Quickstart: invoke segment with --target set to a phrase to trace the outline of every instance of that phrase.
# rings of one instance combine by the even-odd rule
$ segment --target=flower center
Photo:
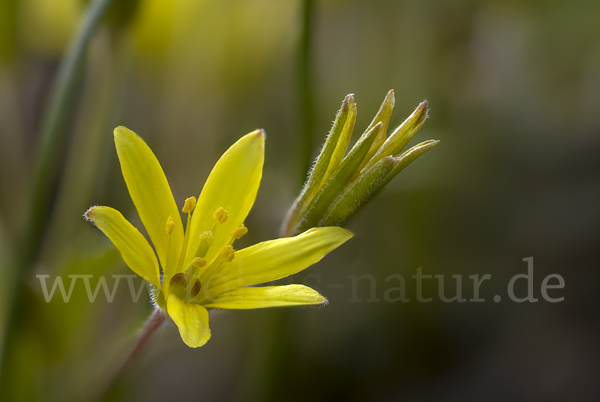
[[[196,201],[195,197],[191,197],[185,200],[185,204],[182,211],[188,214],[183,246],[179,258],[175,273],[168,282],[169,291],[185,302],[195,299],[201,299],[203,295],[199,293],[202,288],[202,283],[211,275],[218,271],[225,262],[231,262],[235,257],[235,251],[232,245],[234,241],[240,238],[248,232],[248,229],[242,224],[231,232],[230,236],[230,241],[220,251],[219,255],[209,265],[205,258],[209,250],[213,245],[214,234],[223,229],[223,224],[228,220],[229,214],[224,208],[220,207],[214,212],[212,216],[215,221],[212,229],[204,232],[200,236],[200,242],[195,254],[195,257],[187,267],[182,267],[185,257],[189,242],[189,234],[190,230],[191,214],[196,205]],[[174,221],[170,216],[167,221],[166,228],[168,235],[173,231]]]
[[[170,292],[176,295],[180,299],[184,301],[188,301],[194,297],[199,293],[201,288],[201,284],[199,280],[194,278],[189,278],[186,274],[182,273],[177,273],[171,278],[170,283]]]

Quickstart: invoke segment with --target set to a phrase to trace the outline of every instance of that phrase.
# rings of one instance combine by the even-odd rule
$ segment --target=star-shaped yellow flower
[[[243,223],[254,202],[262,174],[265,136],[262,130],[255,131],[243,137],[224,153],[213,169],[197,201],[193,196],[185,201],[182,211],[187,214],[187,223],[185,228],[165,175],[153,152],[139,136],[125,127],[118,127],[114,132],[116,147],[126,185],[144,226],[154,246],[156,254],[143,235],[116,210],[110,207],[94,206],[84,213],[113,243],[129,267],[158,290],[153,297],[160,308],[168,313],[179,329],[183,341],[190,347],[203,346],[211,336],[208,322],[208,310],[216,308],[227,309],[245,309],[305,305],[323,305],[328,301],[313,289],[300,285],[253,287],[252,286],[292,275],[319,261],[322,257],[352,237],[352,233],[339,227],[314,228],[297,236],[268,241],[237,251],[232,248],[234,241],[248,232]]]

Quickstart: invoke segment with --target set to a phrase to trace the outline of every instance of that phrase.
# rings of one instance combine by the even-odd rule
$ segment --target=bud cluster
[[[352,94],[346,96],[320,153],[299,196],[290,209],[281,230],[283,236],[292,236],[316,226],[340,226],[361,207],[365,204],[402,170],[417,158],[439,143],[435,140],[429,140],[416,145],[404,152],[402,151],[423,125],[427,116],[428,106],[426,101],[422,102],[408,118],[386,138],[386,132],[395,102],[393,90],[390,90],[372,122],[346,155],[358,111]]]

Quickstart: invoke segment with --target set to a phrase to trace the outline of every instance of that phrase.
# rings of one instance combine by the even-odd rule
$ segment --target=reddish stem
[[[152,335],[161,325],[164,321],[165,317],[161,309],[157,308],[147,320],[140,332],[138,340],[133,349],[118,371],[116,373],[106,390],[102,398],[102,401],[108,399],[113,391],[118,387],[121,380],[142,350],[143,350],[145,345]]]

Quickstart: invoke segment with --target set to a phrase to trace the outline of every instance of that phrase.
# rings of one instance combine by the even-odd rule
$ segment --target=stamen
[[[174,294],[183,301],[186,297],[187,279],[183,273],[178,273],[172,277],[169,283],[170,287],[169,288],[169,292]]]
[[[201,289],[201,285],[200,281],[196,279],[190,290],[190,293],[189,298],[193,298],[193,297],[197,296]]]
[[[199,293],[201,288],[201,284],[199,280],[189,276],[183,273],[178,273],[171,278],[170,282],[170,291],[183,301],[187,301],[195,296]]]
[[[199,268],[206,266],[207,262],[204,258],[197,257],[193,259],[192,264],[194,267]]]
[[[196,205],[196,198],[194,197],[190,197],[186,199],[184,205],[182,209],[182,212],[187,213],[189,213],[193,211]]]
[[[238,239],[245,235],[248,231],[248,229],[242,224],[237,228],[232,231],[231,235],[233,239]]]
[[[170,281],[170,285],[173,286],[181,286],[185,288],[187,285],[187,281],[184,274],[182,273],[178,273],[172,277]]]
[[[223,263],[233,261],[235,257],[235,251],[231,245],[228,245],[223,248],[221,252],[209,266],[202,272],[199,279],[203,282],[211,275],[220,270]]]
[[[174,219],[172,216],[169,216],[166,223],[166,233],[170,235],[173,232],[175,224]]]
[[[198,257],[204,258],[206,255],[210,246],[212,245],[213,239],[213,233],[210,231],[204,231],[200,236],[200,241],[196,254],[197,258]]]
[[[213,213],[213,218],[222,224],[226,222],[228,218],[229,214],[228,213],[224,208],[220,207]]]
[[[176,272],[181,272],[183,264],[189,241],[190,231],[191,215],[191,211],[195,208],[196,199],[193,197],[189,197],[191,198],[186,199],[185,204],[183,208],[183,212],[187,212],[187,221],[185,230],[183,246],[181,252],[178,263]]]
[[[234,260],[235,256],[235,252],[232,246],[230,245],[226,245],[221,252],[220,256],[222,256],[225,262],[230,262]]]

